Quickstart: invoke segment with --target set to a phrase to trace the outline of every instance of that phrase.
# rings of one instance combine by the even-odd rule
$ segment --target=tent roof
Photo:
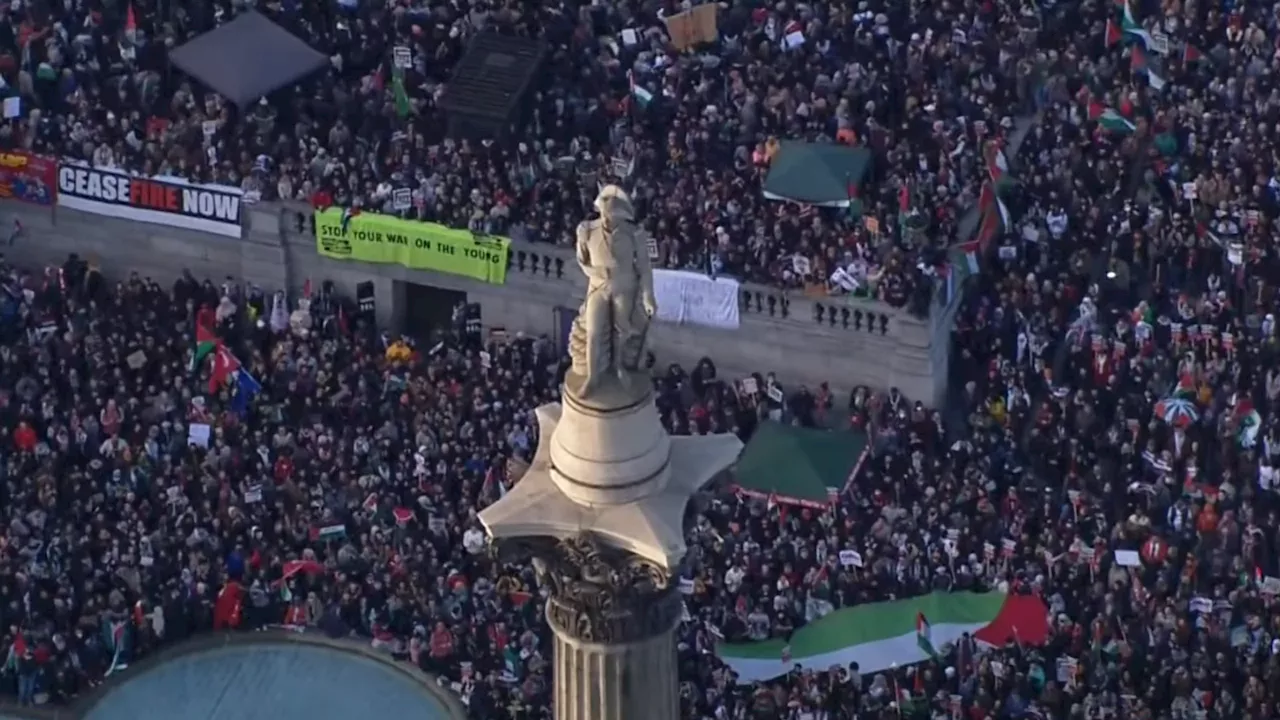
[[[771,165],[764,187],[766,196],[816,205],[847,202],[849,197],[849,184],[860,185],[870,167],[871,155],[868,149],[828,143],[811,143],[799,141],[783,141]]]
[[[282,87],[293,83],[322,67],[328,62],[327,57],[257,12],[246,12],[228,23],[197,37],[171,52],[170,58],[176,66],[202,83],[242,107]]]
[[[843,490],[852,479],[861,462],[867,443],[864,433],[849,431],[835,432],[803,428],[771,422],[765,422],[758,426],[739,459],[735,471],[736,482],[741,490],[750,494],[776,497],[779,501],[810,505],[825,505],[830,502],[830,489]]]

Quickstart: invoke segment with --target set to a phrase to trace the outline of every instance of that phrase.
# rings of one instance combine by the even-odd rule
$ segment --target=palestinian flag
[[[194,371],[199,368],[205,357],[206,357],[215,350],[218,340],[212,329],[202,323],[198,323],[196,328],[195,337],[195,347],[191,363],[191,370]]]
[[[1039,598],[1032,596],[963,592],[959,593],[935,593],[911,599],[857,606],[836,611],[796,631],[788,640],[777,639],[753,643],[720,644],[715,653],[735,673],[742,684],[766,681],[790,672],[796,666],[821,670],[857,661],[862,673],[872,673],[932,659],[922,639],[932,648],[943,648],[969,634],[976,642],[1002,648],[1010,639],[1029,646],[1042,646],[1048,638],[1047,608]]]
[[[224,346],[219,341],[216,345],[216,351],[209,381],[209,394],[214,395],[231,380],[233,376],[241,367],[239,360]]]
[[[1121,28],[1127,40],[1137,40],[1141,42],[1141,46],[1145,49],[1151,48],[1152,44],[1152,36],[1135,20],[1130,3],[1124,2],[1121,23]]]
[[[1255,446],[1261,423],[1261,418],[1250,399],[1244,398],[1236,403],[1234,413],[1238,429],[1237,436],[1240,446],[1247,449]]]
[[[1105,43],[1107,47],[1111,47],[1121,42],[1123,35],[1121,28],[1115,21],[1109,19],[1106,24],[1105,37]]]
[[[1184,45],[1182,58],[1184,65],[1189,65],[1205,59],[1203,54],[1198,48],[1188,43]]]
[[[1011,226],[1011,218],[1007,207],[1000,198],[992,183],[988,182],[983,185],[978,202],[978,207],[980,214],[980,222],[975,240],[981,250],[985,250],[994,240],[998,238],[1003,230],[1008,230]]]
[[[997,196],[1013,184],[1013,179],[1009,174],[1008,162],[1000,143],[995,140],[987,144],[985,151],[985,157],[989,177]]]
[[[647,107],[653,101],[653,94],[646,88],[637,82],[633,71],[628,71],[627,76],[631,97],[635,98],[641,108]]]
[[[1194,377],[1189,373],[1183,373],[1179,378],[1171,393],[1173,397],[1182,399],[1193,400],[1198,393]]]
[[[997,211],[990,207],[982,208],[980,222],[977,235],[975,241],[978,245],[980,249],[985,249],[1000,236],[1001,228],[1000,217]]]
[[[980,263],[981,245],[979,241],[975,240],[965,243],[961,243],[954,248],[958,256],[953,259],[960,262],[953,262],[956,266],[964,268],[964,277],[980,273],[981,267]]]
[[[1127,134],[1135,131],[1136,126],[1113,109],[1108,107],[1098,118],[1099,124],[1105,129],[1111,132],[1121,134]]]
[[[1141,47],[1136,46],[1131,49],[1131,72],[1136,73],[1146,72],[1149,67],[1149,61],[1145,49]]]
[[[917,644],[920,649],[930,659],[936,658],[938,654],[932,642],[932,627],[923,613],[917,613],[916,624]]]

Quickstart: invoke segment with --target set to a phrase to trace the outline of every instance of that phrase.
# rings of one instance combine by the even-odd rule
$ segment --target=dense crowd
[[[397,5],[284,3],[268,13],[336,58],[323,74],[239,116],[165,68],[162,50],[233,16],[231,6],[162,15],[139,1],[134,46],[117,43],[125,17],[70,2],[0,19],[0,73],[40,111],[5,127],[11,142],[104,164],[241,185],[252,192],[382,208],[398,182],[414,187],[412,216],[538,241],[563,242],[616,158],[628,166],[664,262],[796,287],[844,270],[879,297],[900,298],[940,269],[984,183],[997,184],[1010,216],[985,240],[956,321],[952,408],[924,409],[909,399],[862,390],[848,399],[793,387],[778,404],[715,377],[714,365],[656,370],[660,406],[673,432],[750,432],[761,418],[868,431],[878,452],[832,509],[787,512],[719,490],[698,498],[680,655],[686,717],[992,717],[1275,717],[1280,696],[1280,441],[1275,229],[1275,8],[1260,2],[867,3],[723,8],[718,45],[685,55],[664,45],[655,9],[626,3]],[[562,361],[546,339],[482,340],[455,333],[413,347],[386,337],[335,298],[319,293],[303,336],[271,298],[183,279],[171,289],[135,279],[113,289],[82,265],[9,282],[0,359],[5,396],[3,610],[14,687],[25,701],[67,699],[154,646],[212,628],[283,623],[364,634],[453,682],[477,718],[548,716],[549,646],[532,569],[492,565],[474,513],[502,493],[538,440],[529,410],[556,397]],[[1037,594],[1052,613],[1047,643],[943,647],[937,660],[863,677],[856,667],[806,669],[755,685],[738,684],[712,656],[719,638],[782,637],[828,609],[959,588]],[[453,64],[482,27],[547,37],[553,51],[525,135],[492,144],[444,138],[437,98]],[[860,193],[863,216],[764,200],[759,192],[772,138],[854,142],[875,152],[873,176]],[[247,409],[192,362],[196,319],[207,305],[226,344],[262,387]],[[400,118],[387,77],[396,45],[415,54],[406,82],[415,112]],[[898,232],[902,211],[922,211],[930,228],[923,235]],[[1003,137],[1009,177],[995,177],[986,148]],[[212,117],[226,118],[206,148],[199,128]],[[840,549],[860,552],[862,568],[834,562]],[[189,444],[192,427],[210,427],[208,439]],[[266,119],[294,133],[258,133]],[[642,104],[628,78],[655,97]]]
[[[168,65],[166,51],[237,16],[243,4],[198,5],[137,0],[102,8],[79,2],[17,9],[0,20],[0,73],[28,110],[5,130],[10,143],[102,166],[242,186],[252,197],[309,199],[383,210],[533,241],[565,243],[595,195],[596,182],[622,172],[632,179],[663,266],[706,269],[778,285],[847,288],[838,269],[857,279],[857,290],[901,302],[936,263],[966,209],[974,206],[985,172],[981,147],[1012,132],[1016,118],[1029,114],[1055,62],[1025,29],[1023,9],[1015,3],[992,3],[942,12],[919,4],[881,3],[756,6],[739,2],[718,13],[719,43],[682,54],[669,45],[663,19],[681,11],[680,4],[479,2],[445,3],[274,3],[258,9],[332,58],[323,71],[250,107],[235,108]],[[551,49],[528,115],[518,134],[498,141],[449,138],[439,101],[449,76],[472,38],[482,31],[542,37]],[[871,176],[850,194],[861,214],[764,199],[761,186],[778,140],[853,144],[872,150]],[[931,231],[906,241],[895,230],[904,186]],[[398,47],[412,54],[402,78],[408,104],[398,103],[393,58]],[[412,190],[410,209],[393,208],[394,189]]]
[[[478,717],[544,717],[548,706],[550,645],[532,569],[496,566],[486,550],[475,512],[504,493],[538,442],[532,408],[557,398],[563,367],[560,350],[544,338],[480,339],[463,323],[418,342],[381,333],[356,308],[321,289],[303,311],[257,289],[198,282],[187,275],[168,288],[136,276],[113,286],[95,268],[75,259],[39,274],[0,269],[5,287],[0,355],[4,415],[0,616],[8,658],[4,669],[22,703],[66,702],[160,645],[212,630],[285,626],[369,637],[375,645],[449,678]],[[660,410],[674,433],[748,431],[762,414],[783,412],[719,382],[709,359],[690,372],[670,365],[654,376]],[[797,390],[788,405],[805,418],[814,418],[817,404]]]

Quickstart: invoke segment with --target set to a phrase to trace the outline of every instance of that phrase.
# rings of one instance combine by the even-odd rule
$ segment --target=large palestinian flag
[[[958,593],[936,593],[911,599],[857,606],[836,611],[796,631],[788,642],[779,639],[750,643],[724,643],[717,647],[717,657],[736,673],[741,683],[764,681],[787,673],[797,665],[818,670],[856,662],[863,674],[929,660],[933,652],[969,633],[977,642],[998,647],[1013,639],[1030,646],[1044,645],[1048,635],[1047,606],[1036,596],[962,592]]]

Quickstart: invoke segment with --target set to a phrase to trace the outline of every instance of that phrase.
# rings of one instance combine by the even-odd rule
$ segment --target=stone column
[[[532,556],[542,582],[552,590],[545,613],[554,634],[554,711],[556,720],[680,720],[675,631],[682,613],[681,599],[669,573],[655,563],[585,535],[569,539],[529,538],[505,545]]]
[[[556,720],[680,720],[679,687],[677,676],[674,623],[665,631],[649,637],[626,642],[604,643],[585,643],[553,622],[552,626],[555,636],[554,660],[555,686],[553,706]],[[677,618],[680,602],[675,597]]]

